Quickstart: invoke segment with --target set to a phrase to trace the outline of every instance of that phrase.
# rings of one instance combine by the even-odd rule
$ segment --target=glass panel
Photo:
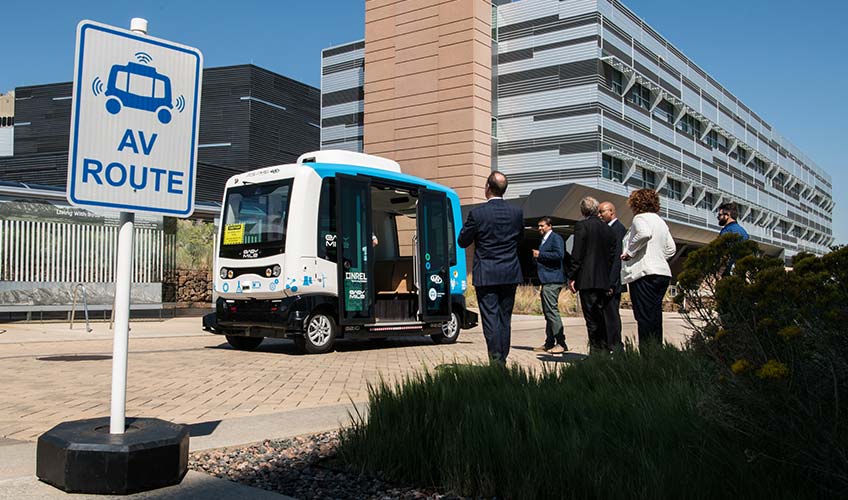
[[[451,201],[447,199],[447,232],[448,250],[450,261],[450,266],[453,266],[457,264],[457,256],[456,252],[457,236],[454,223],[453,214],[453,209]]]
[[[339,267],[341,322],[345,324],[364,323],[373,319],[373,280],[371,276],[371,268],[368,261],[372,253],[372,240],[369,216],[371,212],[370,195],[370,185],[368,181],[345,176],[337,176],[337,203],[336,212],[339,225],[339,237],[337,244],[341,265]]]
[[[336,207],[336,202],[334,180],[328,178],[323,181],[321,189],[318,218],[318,236],[317,249],[318,257],[334,262],[337,261]]]
[[[242,250],[248,246],[256,248],[258,253],[250,254],[252,258],[284,252],[287,218],[289,207],[289,201],[292,179],[281,181],[242,186],[228,189],[226,199],[220,253],[221,257],[238,258],[242,257]]]
[[[419,258],[422,280],[420,293],[421,309],[425,321],[448,320],[450,313],[449,262],[447,235],[447,223],[446,196],[442,193],[426,190],[420,196],[418,214]]]

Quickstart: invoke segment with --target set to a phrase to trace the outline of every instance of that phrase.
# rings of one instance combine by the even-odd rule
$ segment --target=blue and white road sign
[[[197,49],[84,19],[77,27],[77,33],[67,189],[68,201],[77,206],[110,208],[130,212],[140,212],[186,217],[193,213],[202,73],[202,53]]]

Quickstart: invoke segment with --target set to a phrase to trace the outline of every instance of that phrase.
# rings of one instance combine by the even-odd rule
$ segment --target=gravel
[[[339,439],[337,431],[282,440],[268,440],[244,447],[213,450],[191,453],[189,459],[189,468],[213,476],[279,493],[304,500],[332,498],[341,499],[458,499],[462,497],[441,493],[434,490],[393,484],[380,477],[361,474],[352,470],[336,458]]]

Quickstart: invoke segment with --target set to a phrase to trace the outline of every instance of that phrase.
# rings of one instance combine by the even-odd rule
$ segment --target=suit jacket
[[[616,248],[616,254],[611,272],[611,288],[613,288],[613,293],[622,293],[621,276],[621,272],[622,262],[620,257],[623,252],[623,241],[627,231],[623,224],[617,218],[609,227],[611,228],[615,236],[617,245]]]
[[[490,199],[489,201],[474,208],[470,211],[458,237],[458,245],[464,249],[475,243],[472,278],[474,286],[485,286],[518,284],[524,281],[518,257],[518,246],[523,237],[523,214],[521,209],[513,206],[501,199]]]
[[[570,267],[568,271],[569,277],[575,281],[575,287],[579,290],[597,289],[608,290],[612,286],[611,273],[614,261],[618,256],[614,255],[617,248],[614,231],[602,220],[596,216],[591,216],[575,223],[575,230]]]
[[[536,259],[537,273],[540,282],[544,284],[549,283],[565,283],[565,276],[563,268],[563,261],[565,253],[565,249],[564,242],[561,236],[551,231],[546,240],[541,243],[539,249],[539,255]]]

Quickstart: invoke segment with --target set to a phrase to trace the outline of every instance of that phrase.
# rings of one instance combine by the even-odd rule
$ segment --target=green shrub
[[[463,495],[512,498],[715,498],[728,496],[790,498],[800,495],[778,478],[766,481],[767,471],[749,462],[725,429],[701,417],[698,405],[711,375],[701,357],[666,346],[638,354],[629,346],[621,355],[592,357],[573,366],[548,370],[536,376],[518,367],[456,365],[417,375],[391,386],[383,383],[371,388],[367,419],[359,417],[341,433],[340,457],[366,471],[378,471],[395,480],[423,486],[437,486]]]
[[[794,270],[785,269],[782,260],[760,255],[750,242],[725,237],[689,255],[679,282],[693,329],[692,348],[715,362],[718,371],[716,381],[707,393],[702,406],[707,417],[735,434],[744,445],[749,460],[764,462],[809,481],[810,486],[825,494],[848,494],[848,338],[846,331],[848,311],[848,249],[840,249],[820,258],[805,253],[794,260]],[[732,274],[725,273],[729,257],[736,261]]]
[[[207,270],[212,268],[215,231],[214,224],[202,221],[181,219],[177,221],[176,242],[176,260],[177,268],[182,269]]]

